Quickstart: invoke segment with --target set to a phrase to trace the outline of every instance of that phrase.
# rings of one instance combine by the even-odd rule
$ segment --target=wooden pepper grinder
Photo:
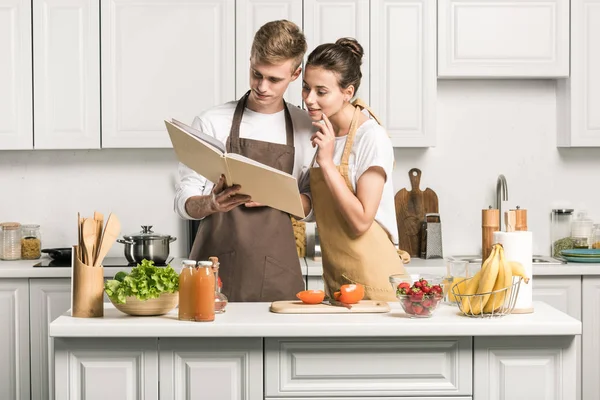
[[[509,210],[515,212],[515,231],[526,231],[528,230],[527,221],[527,210],[523,209],[521,209],[518,205],[515,210]]]
[[[492,209],[490,205],[488,209],[483,209],[482,212],[482,263],[488,258],[491,253],[493,241],[493,233],[500,230],[499,223],[499,209]]]

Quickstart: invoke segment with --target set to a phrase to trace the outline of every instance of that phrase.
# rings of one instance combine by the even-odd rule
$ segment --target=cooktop
[[[135,267],[138,263],[129,263],[127,259],[123,257],[106,257],[103,262],[103,267],[108,268],[112,268]],[[51,258],[42,258],[38,263],[34,264],[34,267],[46,267],[67,268],[71,268],[71,260],[63,261],[52,260]],[[166,263],[160,264],[155,264],[155,266],[162,267],[168,266]]]

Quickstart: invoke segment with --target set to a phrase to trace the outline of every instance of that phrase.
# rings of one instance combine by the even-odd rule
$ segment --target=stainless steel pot
[[[139,263],[144,259],[152,261],[156,264],[162,264],[166,263],[170,252],[169,247],[170,243],[174,242],[176,238],[169,235],[164,235],[156,234],[151,230],[152,226],[142,226],[142,231],[138,233],[129,235],[124,235],[122,239],[117,239],[117,242],[124,244],[124,254],[127,260],[131,263]]]

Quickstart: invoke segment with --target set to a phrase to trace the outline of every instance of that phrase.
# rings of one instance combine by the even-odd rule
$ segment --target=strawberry
[[[424,293],[422,291],[415,289],[410,297],[411,301],[416,302],[422,301]]]
[[[421,304],[417,303],[413,303],[412,306],[412,310],[414,314],[421,315],[424,309],[424,308]]]
[[[428,308],[433,306],[433,299],[429,298],[425,298],[421,303],[423,306],[424,307]]]
[[[420,281],[416,281],[415,283],[414,281],[413,287],[417,288],[421,288],[422,287],[422,283]]]
[[[427,294],[431,292],[432,288],[428,286],[424,286],[420,289],[424,292],[423,293]]]
[[[412,288],[408,288],[410,289],[407,289],[405,294],[408,295],[412,295],[414,293]]]
[[[410,284],[407,282],[402,282],[398,285],[398,289],[406,289],[410,288]]]
[[[428,309],[424,307],[423,308],[419,313],[419,315],[430,315],[431,313],[432,312]]]
[[[421,278],[420,281],[423,286],[427,286],[428,285],[428,281],[423,278]]]
[[[439,293],[439,294],[443,293],[443,290],[440,285],[434,285],[431,287],[431,291],[435,293]]]

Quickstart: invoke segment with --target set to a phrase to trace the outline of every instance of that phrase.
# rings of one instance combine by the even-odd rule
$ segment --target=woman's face
[[[344,99],[349,99],[347,91],[349,89],[344,90],[339,86],[336,73],[319,67],[309,66],[305,70],[302,92],[302,96],[312,120],[317,121],[322,119],[322,114],[324,114],[329,118],[334,117],[344,106]]]

